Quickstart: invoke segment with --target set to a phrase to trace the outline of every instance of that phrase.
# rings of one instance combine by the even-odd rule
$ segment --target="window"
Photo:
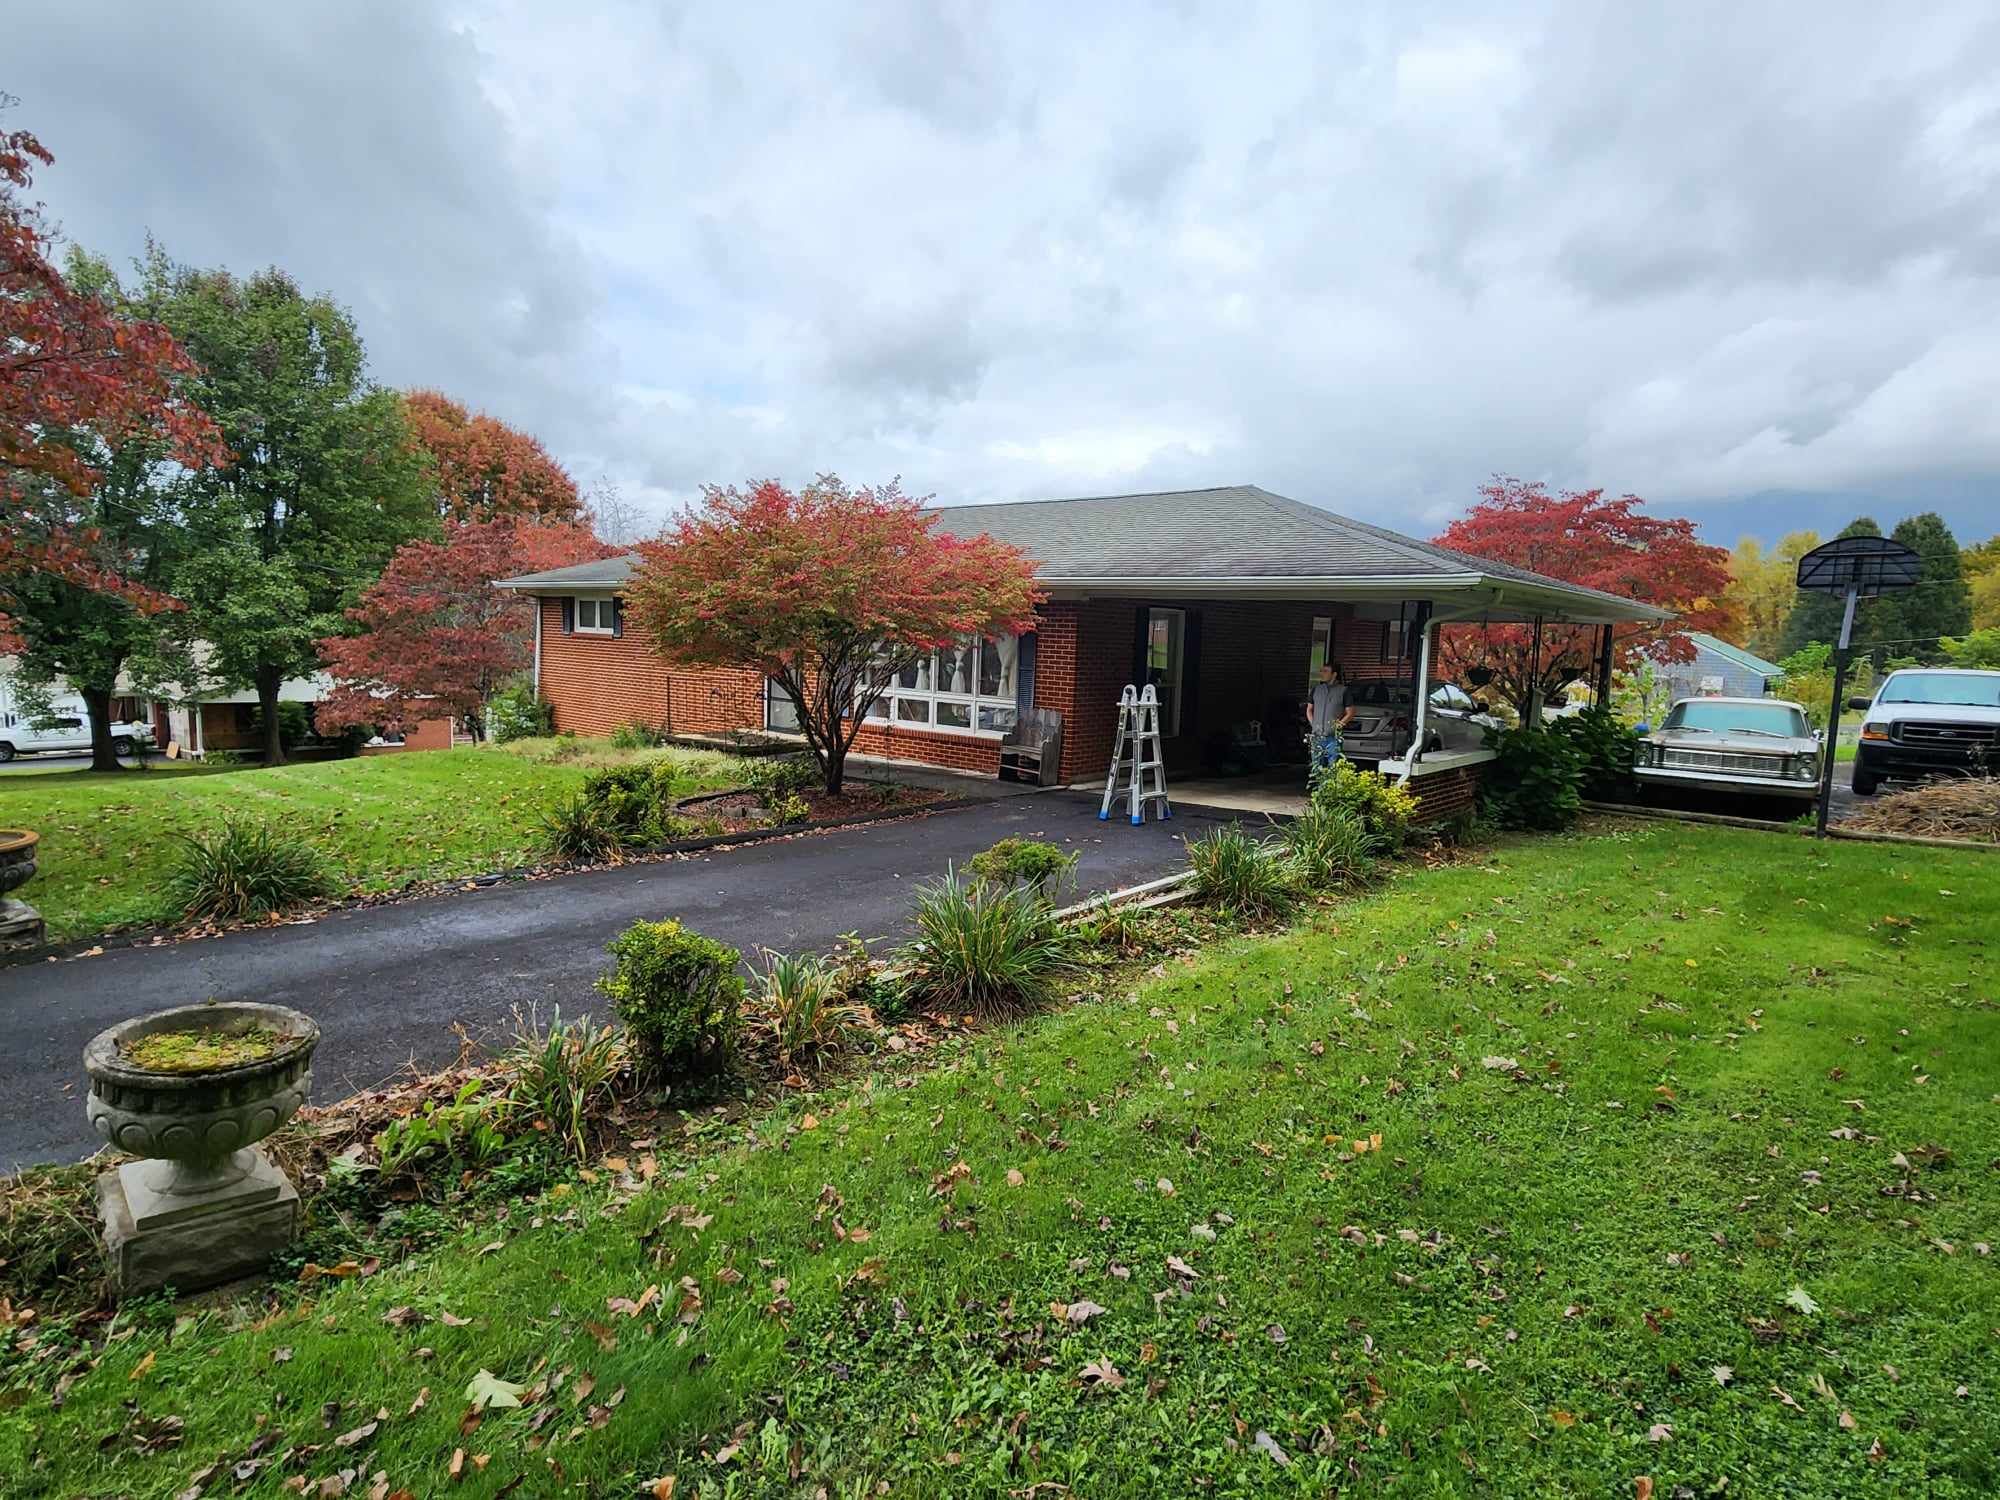
[[[1171,608],[1150,608],[1147,613],[1146,650],[1146,681],[1154,687],[1160,707],[1160,733],[1163,738],[1175,738],[1180,732],[1185,626],[1185,611]]]
[[[609,599],[578,598],[575,602],[575,628],[578,633],[614,634],[616,611],[614,600]]]
[[[766,728],[775,731],[789,733],[800,733],[800,723],[797,709],[791,698],[774,679],[765,678],[765,714]]]
[[[900,670],[868,711],[870,721],[962,732],[1004,732],[1014,727],[1024,686],[1021,669],[1022,637],[968,638],[922,657]]]
[[[1331,617],[1314,617],[1312,624],[1312,633],[1306,691],[1309,695],[1312,686],[1316,685],[1318,672],[1321,667],[1333,662],[1333,621]]]

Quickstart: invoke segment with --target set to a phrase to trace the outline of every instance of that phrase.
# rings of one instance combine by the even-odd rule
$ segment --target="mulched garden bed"
[[[2000,844],[2000,776],[1932,781],[1911,789],[1878,797],[1841,821],[1845,830],[1916,837],[1953,839]]]

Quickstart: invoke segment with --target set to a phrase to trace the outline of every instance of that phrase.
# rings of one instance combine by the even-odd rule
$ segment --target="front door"
[[[1199,613],[1181,607],[1150,606],[1139,609],[1134,681],[1141,687],[1152,685],[1159,703],[1162,749],[1170,770],[1183,773],[1201,760],[1196,682],[1199,671]]]

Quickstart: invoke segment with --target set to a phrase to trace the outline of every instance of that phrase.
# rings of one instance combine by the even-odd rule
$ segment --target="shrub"
[[[766,950],[765,965],[755,1003],[758,1023],[770,1036],[787,1065],[813,1060],[841,1046],[850,1034],[857,1008],[843,1000],[842,976],[838,969],[815,955],[790,956]]]
[[[657,747],[664,743],[664,731],[635,720],[618,725],[610,735],[611,748],[622,750],[644,749]]]
[[[1323,890],[1343,889],[1364,884],[1371,877],[1382,841],[1346,809],[1310,801],[1305,811],[1281,828],[1280,841],[1297,882],[1306,889]]]
[[[502,689],[487,702],[488,733],[496,744],[505,744],[522,739],[550,736],[554,729],[554,712],[552,704],[539,697],[531,683],[523,681]]]
[[[1043,1004],[1074,967],[1071,935],[1056,922],[1047,903],[1028,889],[963,880],[950,870],[942,880],[917,888],[914,915],[918,935],[898,952],[909,996],[918,1002],[987,1015],[1017,1014]]]
[[[538,1119],[546,1123],[551,1136],[580,1164],[589,1157],[589,1123],[594,1112],[614,1100],[617,1080],[627,1065],[626,1039],[616,1027],[593,1023],[587,1016],[565,1024],[559,1008],[545,1029],[532,1008],[526,1013],[515,1011],[513,1039],[501,1061],[513,1076],[507,1094],[514,1109],[531,1124]]]
[[[337,884],[318,852],[300,838],[273,832],[266,823],[231,818],[215,829],[183,837],[165,879],[165,894],[175,910],[186,919],[226,921],[264,917],[333,894]]]
[[[677,920],[635,923],[608,946],[615,961],[611,971],[597,978],[597,988],[609,997],[629,1036],[638,1061],[651,1072],[666,1076],[691,1076],[716,1070],[724,1061],[738,1034],[744,983],[736,971],[739,951],[685,929]]]
[[[767,795],[765,801],[767,820],[770,825],[775,826],[804,822],[811,817],[812,807],[805,797],[795,792],[781,792]]]
[[[788,755],[759,758],[751,761],[746,776],[746,784],[764,794],[767,799],[789,794],[799,794],[823,786],[825,780],[811,756]]]
[[[506,1148],[507,1140],[502,1128],[510,1109],[504,1096],[485,1094],[483,1081],[475,1078],[463,1084],[448,1103],[427,1099],[419,1112],[391,1122],[375,1139],[382,1177],[394,1176],[428,1158],[475,1166],[491,1160]]]
[[[1078,855],[1050,842],[1008,836],[970,859],[967,868],[979,879],[1001,885],[1019,884],[1053,901],[1066,878],[1073,884]]]
[[[619,830],[606,816],[602,808],[582,790],[571,793],[545,812],[541,818],[544,848],[556,858],[575,860],[597,860],[615,857],[622,843]]]
[[[662,758],[635,764],[605,767],[587,774],[580,796],[594,809],[599,823],[612,832],[619,844],[658,844],[686,836],[692,825],[674,812],[679,782],[679,769],[673,761]]]
[[[1549,730],[1572,741],[1581,757],[1581,795],[1598,800],[1626,801],[1635,791],[1634,769],[1638,742],[1632,730],[1607,708],[1593,707],[1556,721]]]
[[[1394,853],[1405,844],[1418,807],[1414,792],[1374,771],[1363,770],[1346,760],[1339,760],[1330,768],[1316,768],[1311,780],[1310,803],[1315,807],[1342,812],[1359,822],[1376,841],[1381,851]]]
[[[1239,917],[1264,918],[1288,914],[1295,902],[1292,870],[1272,845],[1245,832],[1239,825],[1230,824],[1188,844],[1196,894],[1201,899]]]
[[[1581,811],[1581,788],[1584,774],[1583,753],[1575,739],[1547,728],[1525,726],[1496,733],[1489,730],[1487,742],[1498,758],[1485,766],[1480,788],[1480,806],[1482,813],[1503,829],[1558,830],[1573,823]]]

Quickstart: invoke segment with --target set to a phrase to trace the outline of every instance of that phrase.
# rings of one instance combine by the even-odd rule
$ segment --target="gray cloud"
[[[354,306],[383,380],[433,383],[540,433],[586,480],[602,473],[658,508],[685,501],[704,481],[827,470],[966,500],[1249,480],[1394,524],[1427,530],[1497,470],[1640,492],[1694,511],[1722,536],[1821,504],[1836,526],[1861,494],[1882,511],[1935,497],[1970,532],[1999,523],[1984,484],[2000,471],[2000,421],[1990,400],[2000,329],[1992,285],[2000,260],[2000,17],[1975,0],[1897,15],[1863,4],[1688,5],[1646,14],[1618,4],[1037,6],[681,7],[612,2],[572,16],[521,0],[463,0],[459,11],[379,4],[138,9],[90,0],[15,19],[17,117],[59,155],[43,193],[74,238],[116,256],[154,230],[178,257],[246,269],[274,260]]]

